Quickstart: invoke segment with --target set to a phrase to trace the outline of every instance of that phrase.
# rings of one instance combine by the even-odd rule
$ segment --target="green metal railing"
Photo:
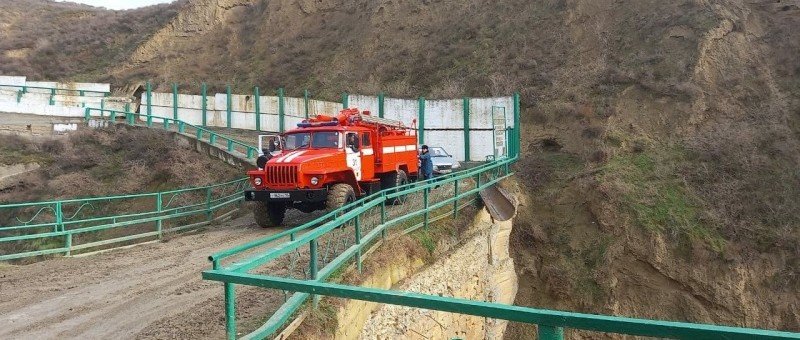
[[[226,331],[229,339],[237,338],[235,284],[253,286],[295,292],[262,326],[245,336],[246,339],[259,339],[274,335],[302,306],[310,296],[315,307],[320,295],[399,305],[528,323],[538,324],[539,339],[563,339],[564,328],[653,337],[696,339],[799,339],[800,334],[778,331],[578,313],[533,308],[456,298],[353,286],[328,282],[332,275],[354,261],[357,270],[362,271],[362,254],[376,244],[420,228],[426,228],[432,221],[456,215],[458,211],[475,201],[479,191],[511,175],[509,168],[516,158],[501,159],[433,181],[412,184],[375,194],[336,210],[298,227],[215,254],[211,255],[212,269],[203,272],[203,279],[224,282]],[[403,205],[391,205],[398,198],[404,198]]]
[[[0,261],[52,254],[70,255],[75,251],[89,249],[147,238],[160,239],[164,233],[179,231],[204,225],[214,220],[230,214],[243,199],[242,191],[247,184],[246,178],[207,186],[151,193],[25,203],[7,204],[0,205]]]
[[[214,220],[230,215],[243,200],[243,191],[248,182],[245,178],[218,184],[160,192],[77,199],[73,199],[0,205],[0,261],[52,254],[70,255],[75,251],[97,248],[149,238],[160,239],[164,233],[175,232],[204,225]],[[170,129],[170,123],[181,133],[189,133],[201,140],[206,137],[211,145],[221,142],[229,153],[239,152],[251,159],[256,154],[256,148],[220,134],[171,118],[152,117],[145,123],[138,122],[136,118],[144,116],[136,113],[90,108],[85,108],[85,119],[90,120],[93,112],[112,123],[119,118],[132,125],[141,124],[154,128],[153,119],[158,122],[155,126]]]
[[[209,129],[188,123],[178,119],[156,116],[145,114],[93,108],[85,108],[85,120],[90,120],[94,111],[99,118],[108,118],[112,123],[120,119],[129,125],[155,127],[190,135],[199,140],[208,142],[209,144],[222,147],[230,154],[238,153],[247,159],[255,159],[258,155],[258,151],[257,147],[249,145]]]
[[[245,275],[254,270],[264,271],[268,267],[289,269],[260,276],[267,280],[276,275],[291,279],[308,280],[322,282],[353,259],[360,271],[362,264],[362,254],[374,244],[421,228],[427,228],[430,223],[453,215],[476,201],[479,191],[511,175],[509,166],[515,159],[504,159],[438,178],[434,181],[413,183],[374,194],[330,212],[298,227],[209,256],[213,269],[203,273],[204,278],[225,282],[226,310],[226,326],[229,338],[234,338],[236,333],[234,282],[227,282],[227,274]],[[310,295],[306,293],[296,293],[263,325],[247,337],[260,338],[267,337],[279,329]],[[223,265],[223,260],[230,263]]]

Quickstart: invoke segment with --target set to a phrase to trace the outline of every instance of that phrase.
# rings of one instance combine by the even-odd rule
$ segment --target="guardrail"
[[[75,199],[9,204],[0,205],[0,261],[52,254],[70,255],[75,251],[134,241],[145,238],[161,239],[163,233],[175,232],[204,225],[231,214],[233,205],[243,202],[243,191],[248,182],[243,178],[237,180],[206,186],[181,189],[162,192]],[[252,159],[256,148],[211,131],[175,119],[166,119],[159,125],[169,129],[170,122],[178,127],[179,133],[194,128],[198,140],[207,135],[211,144],[221,141],[227,144],[228,153],[243,149],[245,154]],[[117,117],[124,118],[130,125],[135,125],[138,114],[134,113],[91,108],[85,108],[85,119],[90,119],[92,111],[99,112],[100,118],[108,118],[113,124]],[[153,127],[151,120],[147,126]]]
[[[71,255],[74,251],[93,248],[146,238],[160,239],[164,233],[179,231],[204,225],[216,219],[228,216],[233,211],[232,207],[242,202],[243,196],[242,191],[248,180],[243,178],[225,183],[160,192],[102,197],[0,205],[0,261],[52,254]]]
[[[312,282],[320,283],[354,259],[358,270],[362,269],[362,254],[374,244],[422,228],[427,228],[429,223],[450,216],[457,216],[458,211],[476,201],[479,191],[511,175],[509,165],[517,159],[503,159],[429,181],[413,183],[374,194],[335,210],[298,227],[209,256],[213,270],[203,272],[203,278],[225,282],[226,329],[229,338],[235,338],[236,331],[234,283],[250,284],[252,282],[238,282],[234,276],[245,275],[256,269],[273,273],[257,275],[258,279],[271,280],[272,274]],[[309,292],[296,293],[261,327],[244,338],[261,338],[269,336],[278,330],[309,297]],[[223,267],[222,260],[231,261]]]
[[[189,134],[202,141],[207,141],[212,145],[223,146],[230,153],[238,152],[248,159],[254,159],[258,154],[258,149],[255,147],[218,133],[203,127],[191,124],[178,119],[154,116],[143,114],[104,109],[90,108],[85,108],[85,121],[91,119],[93,112],[99,112],[98,116],[102,118],[107,118],[112,122],[116,122],[118,118],[124,119],[127,124],[137,126],[158,127],[172,131],[176,131],[183,134]]]
[[[246,339],[259,339],[275,335],[311,296],[315,307],[320,295],[399,305],[527,323],[537,324],[539,339],[563,339],[564,328],[662,338],[747,339],[800,339],[800,333],[680,322],[665,321],[549,310],[457,298],[369,288],[326,282],[352,262],[360,272],[362,268],[362,254],[379,243],[428,225],[431,221],[457,215],[459,210],[475,201],[479,191],[511,175],[509,167],[517,158],[496,160],[478,167],[449,175],[433,181],[411,184],[372,195],[329,213],[301,226],[221,252],[211,255],[212,269],[203,272],[203,279],[218,281],[224,283],[226,333],[229,339],[236,339],[236,303],[235,284],[295,292],[261,327],[242,337]],[[393,201],[404,198],[404,204],[392,206]]]

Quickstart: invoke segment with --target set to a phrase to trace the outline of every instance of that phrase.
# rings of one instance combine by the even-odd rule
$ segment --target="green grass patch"
[[[680,233],[690,237],[690,239],[706,242],[713,250],[720,252],[726,243],[713,227],[704,222],[703,217],[704,206],[700,198],[692,194],[679,174],[679,165],[685,162],[686,154],[681,148],[670,147],[659,149],[650,149],[641,153],[617,155],[610,159],[601,175],[604,181],[609,182],[617,189],[621,191],[622,210],[631,214],[635,223],[652,232]]]

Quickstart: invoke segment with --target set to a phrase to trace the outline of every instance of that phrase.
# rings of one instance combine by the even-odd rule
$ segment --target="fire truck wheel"
[[[351,202],[355,201],[355,194],[354,189],[350,185],[342,183],[338,183],[333,185],[329,191],[326,203],[327,210],[334,210],[347,204]]]
[[[407,175],[404,170],[399,170],[389,179],[394,181],[390,187],[397,187],[402,186],[408,183],[408,179]],[[389,202],[394,205],[400,205],[406,202],[406,195],[397,197],[393,201]]]
[[[269,204],[266,202],[254,202],[253,212],[256,223],[262,228],[275,227],[281,225],[285,216],[286,206],[282,204]]]

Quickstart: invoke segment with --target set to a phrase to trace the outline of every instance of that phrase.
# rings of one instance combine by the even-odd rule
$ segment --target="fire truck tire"
[[[393,174],[388,177],[388,184],[387,188],[399,187],[408,183],[408,176],[404,170],[399,170]],[[404,203],[406,199],[405,195],[395,198],[389,203],[395,205],[400,205]]]
[[[355,193],[353,187],[348,184],[343,183],[339,183],[333,185],[329,190],[327,199],[326,206],[329,211],[334,210],[343,206],[351,202],[355,201]]]
[[[254,202],[253,210],[255,222],[262,228],[275,227],[281,225],[285,216],[286,206],[282,204],[269,204],[266,202]]]

